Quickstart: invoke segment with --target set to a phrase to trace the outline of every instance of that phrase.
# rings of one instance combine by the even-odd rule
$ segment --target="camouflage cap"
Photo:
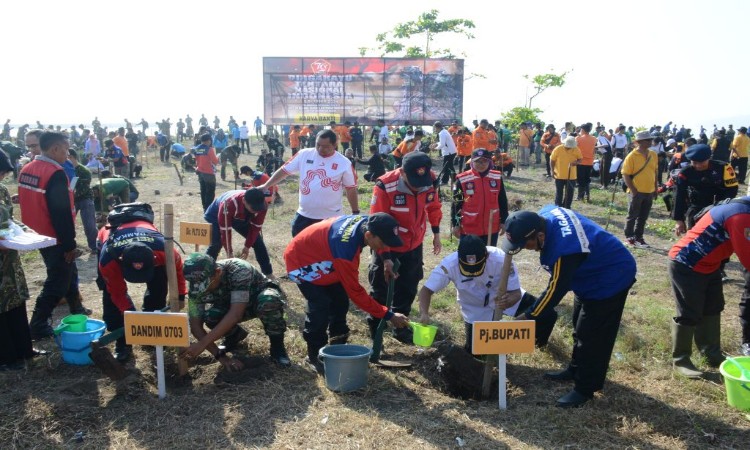
[[[189,283],[189,295],[200,295],[206,291],[211,281],[211,278],[215,271],[216,267],[216,263],[212,257],[201,253],[191,253],[186,260],[183,266],[183,273],[184,277]]]

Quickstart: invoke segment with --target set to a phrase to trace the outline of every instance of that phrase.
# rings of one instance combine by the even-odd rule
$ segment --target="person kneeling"
[[[269,280],[257,269],[249,263],[241,259],[233,258],[217,261],[205,254],[193,253],[186,260],[183,271],[185,278],[189,283],[188,304],[191,332],[198,341],[183,351],[181,355],[191,360],[207,349],[225,367],[230,370],[240,370],[244,367],[241,362],[226,355],[226,352],[232,352],[249,333],[238,324],[254,318],[259,318],[270,341],[270,355],[272,360],[283,366],[291,366],[284,344],[284,335],[286,328],[284,313],[284,294],[279,285]],[[223,337],[223,349],[213,343],[218,339]],[[207,334],[204,324],[211,330]]]

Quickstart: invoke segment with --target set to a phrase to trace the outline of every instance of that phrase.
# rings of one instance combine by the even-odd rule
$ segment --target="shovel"
[[[380,354],[382,349],[383,333],[386,326],[386,320],[381,319],[375,333],[373,340],[372,353],[370,357],[370,362],[379,367],[390,368],[407,368],[412,366],[412,363],[408,362],[403,362],[384,360],[380,359]],[[394,292],[395,278],[392,278],[389,282],[387,292],[386,307],[390,309],[392,305]],[[393,267],[393,272],[396,273],[400,266],[400,260],[395,260]]]
[[[127,372],[123,365],[115,359],[107,345],[124,336],[124,327],[115,330],[98,339],[91,342],[91,349],[89,356],[94,363],[106,376],[115,381],[120,380],[127,376]],[[171,306],[167,306],[160,311],[165,312],[169,310]]]

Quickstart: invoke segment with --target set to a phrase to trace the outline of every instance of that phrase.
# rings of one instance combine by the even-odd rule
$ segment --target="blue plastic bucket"
[[[364,387],[367,383],[369,363],[369,358],[372,352],[371,348],[359,345],[345,344],[341,345],[328,345],[319,350],[319,358],[324,365],[326,385],[330,390],[338,392],[350,392]]]
[[[89,358],[90,348],[90,343],[99,338],[104,334],[106,325],[103,321],[94,319],[86,319],[86,332],[78,332],[62,331],[55,339],[62,352],[62,358],[65,363],[76,365],[90,365],[94,362]]]

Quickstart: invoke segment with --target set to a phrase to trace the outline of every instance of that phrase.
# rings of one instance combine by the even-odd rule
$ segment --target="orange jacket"
[[[542,136],[540,142],[546,154],[551,154],[555,147],[561,144],[560,134],[555,133],[551,136],[549,132],[545,132]]]
[[[502,180],[502,174],[496,170],[491,170],[483,177],[473,169],[457,175],[457,182],[454,193],[459,199],[455,204],[456,210],[452,217],[461,216],[461,234],[473,234],[479,236],[486,236],[491,226],[491,233],[497,233],[499,229],[499,224],[504,222],[508,215],[507,197]],[[494,211],[492,215],[492,222],[490,226],[490,211]]]
[[[459,156],[471,156],[472,151],[474,147],[473,146],[473,140],[471,135],[465,134],[458,137],[456,142],[457,148],[457,152]]]
[[[289,132],[290,147],[293,148],[298,149],[300,145],[300,140],[301,130],[297,130],[294,129]]]
[[[413,152],[420,141],[412,140],[408,141],[402,141],[391,154],[397,158],[401,158],[407,154]]]
[[[472,133],[473,145],[473,149],[483,148],[490,150],[490,139],[489,130],[481,127],[477,127]]]

